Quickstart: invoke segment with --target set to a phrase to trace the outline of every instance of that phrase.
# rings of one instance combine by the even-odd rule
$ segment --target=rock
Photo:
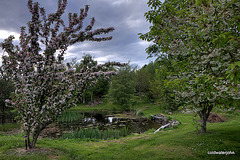
[[[153,115],[151,115],[152,120],[159,121],[167,121],[167,117],[166,116],[162,114],[159,114],[155,116]]]
[[[179,124],[179,122],[175,120],[174,120],[170,121],[171,128],[172,127],[173,127]]]
[[[118,125],[120,126],[121,127],[125,126],[126,125],[122,123]]]
[[[168,121],[167,117],[163,114],[159,114],[157,115],[151,115],[151,119],[156,122],[161,124],[164,125],[170,122]]]

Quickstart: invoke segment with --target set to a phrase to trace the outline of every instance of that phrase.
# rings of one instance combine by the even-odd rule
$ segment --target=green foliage
[[[93,91],[93,93],[94,97],[101,98],[108,93],[109,87],[110,86],[109,81],[102,77],[102,78],[99,79],[94,86]]]
[[[10,108],[5,105],[5,101],[6,99],[10,99],[10,95],[15,89],[15,88],[12,81],[10,80],[10,76],[6,74],[2,68],[1,66],[0,69],[0,115],[1,123],[5,123],[6,119],[12,118],[13,116],[14,115],[10,112],[11,110],[11,108]]]
[[[149,92],[150,84],[150,80],[151,76],[149,72],[144,68],[142,68],[136,71],[136,77],[135,75],[136,80],[136,84],[135,89],[136,87],[136,91],[139,95],[141,99],[142,95],[143,94],[147,94],[145,93]]]
[[[155,98],[156,99],[157,99],[160,104],[160,107],[163,109],[170,111],[176,111],[180,104],[177,102],[175,98],[176,96],[172,85],[169,84],[169,81],[171,81],[170,76],[177,73],[179,71],[177,67],[175,67],[174,60],[175,59],[171,56],[162,55],[155,63],[159,65],[158,69],[155,70],[155,74],[154,79],[151,83],[150,88],[151,92]]]
[[[135,74],[134,72],[129,65],[128,66],[120,68],[118,71],[118,74],[114,77],[112,79],[109,91],[107,96],[109,99],[109,100],[113,101],[113,103],[118,105],[122,107],[123,110],[129,110],[130,108],[131,102],[131,98],[132,98],[135,91]]]
[[[142,67],[143,70],[147,71],[150,75],[150,80],[152,80],[155,74],[155,70],[159,68],[159,66],[158,62],[154,61],[156,62],[151,61],[150,63]]]
[[[236,62],[233,62],[235,63],[229,65],[228,70],[226,72],[227,78],[231,80],[230,81],[234,83],[234,87],[237,93],[238,88],[239,89],[237,85],[240,83],[240,61]]]
[[[136,83],[136,87],[135,85],[136,91],[140,97],[140,101],[143,98],[147,103],[150,102],[152,102],[154,97],[153,93],[151,91],[151,84],[154,79],[156,70],[157,69],[159,68],[159,64],[156,62],[150,62],[149,64],[145,65],[140,69],[136,71],[136,77],[135,75]]]
[[[114,129],[100,130],[97,128],[89,128],[76,130],[72,133],[64,133],[62,136],[62,138],[75,139],[79,139],[77,138],[84,139],[114,139],[118,139],[118,138],[127,136],[129,133],[127,128],[125,127],[124,127],[120,129]]]

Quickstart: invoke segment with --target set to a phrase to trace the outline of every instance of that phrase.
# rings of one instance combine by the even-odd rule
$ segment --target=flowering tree
[[[26,26],[21,28],[20,42],[19,46],[13,44],[13,36],[8,37],[1,45],[2,49],[6,52],[3,56],[3,67],[6,72],[12,75],[14,83],[16,88],[14,97],[10,100],[6,101],[8,105],[15,107],[18,111],[23,124],[23,128],[26,133],[29,148],[34,148],[40,132],[56,119],[58,115],[68,108],[75,106],[76,96],[81,96],[83,90],[89,82],[94,82],[96,78],[103,75],[107,77],[116,73],[108,70],[111,65],[122,65],[119,63],[111,63],[109,62],[103,65],[98,65],[91,68],[83,68],[80,73],[75,73],[71,66],[64,67],[63,61],[64,59],[64,55],[69,45],[72,45],[78,42],[89,41],[98,41],[96,42],[111,40],[113,37],[101,37],[95,38],[94,36],[108,33],[114,30],[113,27],[104,29],[102,28],[91,31],[95,21],[93,17],[90,24],[83,31],[83,21],[87,16],[89,7],[87,6],[83,9],[80,10],[80,14],[74,13],[75,14],[69,13],[68,21],[68,25],[67,27],[61,17],[63,14],[67,4],[67,0],[58,0],[58,8],[56,12],[46,16],[44,8],[40,8],[38,3],[33,3],[32,0],[28,0],[28,6],[29,10],[32,15],[32,19],[28,23],[28,31],[26,31]],[[55,52],[59,50],[59,54]]]
[[[170,57],[176,68],[180,68],[177,73],[174,73],[169,76],[177,87],[176,94],[176,99],[183,100],[188,105],[197,111],[201,119],[201,132],[206,133],[206,121],[213,107],[220,104],[231,105],[232,102],[239,103],[240,95],[240,52],[239,48],[240,44],[240,35],[239,8],[240,4],[238,0],[221,1],[201,0],[197,1],[189,0],[176,1],[178,0],[165,0],[163,3],[158,0],[149,0],[148,4],[151,10],[145,14],[146,18],[152,25],[149,32],[145,34],[141,34],[139,38],[154,42],[154,44],[147,48],[147,52],[152,56],[159,56],[159,53],[163,53]]]

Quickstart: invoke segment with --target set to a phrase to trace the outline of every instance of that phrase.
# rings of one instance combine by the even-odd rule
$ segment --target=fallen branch
[[[159,131],[160,129],[164,129],[168,127],[169,127],[170,123],[167,124],[162,126],[153,133],[155,133]]]

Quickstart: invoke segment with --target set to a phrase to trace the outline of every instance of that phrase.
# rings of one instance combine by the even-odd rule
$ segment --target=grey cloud
[[[94,55],[98,59],[102,59],[111,58],[109,60],[126,62],[130,60],[134,63],[138,63],[138,65],[144,65],[150,61],[146,59],[147,55],[145,52],[146,45],[141,45],[141,41],[138,37],[138,33],[144,33],[148,31],[149,25],[146,21],[144,17],[144,13],[149,10],[147,6],[147,0],[76,0],[68,0],[68,5],[63,19],[67,19],[67,13],[71,12],[75,13],[75,12],[79,13],[79,9],[84,7],[86,5],[90,5],[89,14],[84,24],[87,25],[89,24],[91,17],[95,17],[96,21],[93,29],[101,28],[114,27],[115,31],[106,35],[101,36],[113,36],[113,40],[109,41],[97,43],[98,42],[86,42],[77,44],[69,48],[68,53],[66,56],[68,58],[76,57],[80,59],[83,53],[89,53]],[[20,33],[20,26],[26,26],[27,21],[30,19],[30,14],[27,7],[27,0],[0,0],[0,30],[5,30],[14,31]],[[34,0],[34,2],[38,1],[42,7],[45,7],[48,14],[56,11],[57,7],[57,0]]]

